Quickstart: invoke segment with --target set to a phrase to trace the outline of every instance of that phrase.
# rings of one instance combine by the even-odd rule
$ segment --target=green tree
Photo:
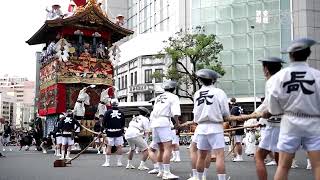
[[[218,60],[218,55],[223,49],[223,45],[216,40],[216,35],[212,34],[204,34],[203,31],[201,33],[201,28],[198,28],[198,33],[188,33],[181,31],[177,32],[174,37],[169,37],[167,41],[165,41],[166,45],[162,51],[159,53],[163,58],[166,54],[171,60],[168,70],[165,76],[168,79],[176,80],[179,84],[178,91],[186,92],[182,96],[179,92],[179,96],[187,98],[192,99],[193,95],[196,91],[199,88],[200,84],[195,75],[196,71],[204,68],[211,69],[217,72],[222,76],[225,74],[225,70],[223,69],[221,61]]]

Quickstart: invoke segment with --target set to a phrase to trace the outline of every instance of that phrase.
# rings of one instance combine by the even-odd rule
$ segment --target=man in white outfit
[[[98,105],[97,112],[98,110],[97,114],[98,118],[101,114],[103,116],[107,110],[107,104],[109,103],[110,99],[109,94],[108,96],[108,92],[109,88],[107,89],[103,89],[100,96],[100,101]]]
[[[169,80],[163,83],[163,88],[165,92],[156,97],[154,106],[152,114],[154,116],[151,118],[152,138],[153,142],[158,144],[159,150],[157,161],[159,165],[159,172],[157,175],[158,177],[162,177],[162,179],[175,179],[180,178],[170,172],[170,158],[172,151],[172,133],[170,125],[170,119],[173,117],[176,123],[177,128],[179,125],[178,117],[181,115],[180,104],[178,96],[173,93],[176,87],[176,82]]]
[[[281,116],[273,116],[266,119],[266,127],[262,130],[260,143],[256,153],[255,162],[256,160],[256,170],[259,180],[267,180],[267,170],[264,162],[268,154],[275,152],[275,159],[278,163],[278,153],[279,151],[277,147],[278,140],[280,129],[280,124]],[[282,67],[282,63],[285,62],[279,58],[275,57],[269,57],[260,60],[262,63],[263,70],[265,78],[267,79],[265,87],[265,96],[268,96],[270,92],[270,88],[274,81],[273,75],[280,71]],[[261,105],[257,108],[255,112],[258,112],[262,113],[267,110],[268,101],[265,98]]]
[[[135,117],[133,117],[129,124],[129,126],[127,130],[126,129],[125,137],[128,142],[130,149],[128,156],[128,162],[126,168],[127,169],[132,169],[136,168],[132,165],[131,160],[132,162],[134,152],[137,147],[141,150],[142,154],[142,157],[138,170],[149,170],[149,169],[145,164],[146,159],[147,161],[148,155],[148,145],[144,138],[144,136],[147,132],[149,128],[149,120],[146,116],[150,113],[148,109],[144,107],[138,107],[139,111],[139,115]]]
[[[157,143],[154,143],[153,141],[149,144],[148,151],[149,159],[152,161],[154,168],[147,173],[152,174],[158,174],[159,172],[159,163],[157,161],[157,156],[159,148]],[[153,98],[149,101],[152,105],[152,109],[153,109],[155,101],[155,98]],[[153,117],[153,112],[151,112],[149,117],[150,121],[149,125],[150,125]]]
[[[191,161],[192,175],[188,180],[197,180],[198,178],[196,166],[197,166],[198,153],[197,144],[198,136],[195,132],[191,139],[190,149],[189,149]],[[205,167],[203,172],[203,176],[201,180],[206,180],[206,176],[210,166],[211,162],[211,153],[208,153],[207,157],[205,161]]]
[[[225,180],[226,176],[224,158],[224,149],[225,145],[223,125],[224,117],[228,117],[230,115],[227,96],[223,90],[214,87],[214,84],[219,76],[217,73],[212,70],[206,69],[202,69],[196,72],[196,74],[203,86],[194,94],[194,107],[193,111],[194,115],[194,120],[198,125],[195,130],[195,134],[198,134],[197,139],[198,157],[196,166],[198,178],[198,180],[202,180],[205,166],[205,161],[208,154],[212,149],[215,153],[216,157],[216,167],[217,175],[219,180]]]
[[[173,137],[172,144],[172,158],[169,160],[172,162],[179,162],[181,161],[179,147],[179,136],[177,135],[178,131],[175,127],[176,126],[174,126],[176,122],[175,122],[172,117],[171,119],[171,123],[170,124],[172,132],[172,139]]]
[[[77,100],[75,104],[73,114],[74,112],[74,118],[77,120],[82,120],[84,118],[85,112],[85,105],[90,105],[90,99],[89,95],[85,92],[87,91],[87,87],[85,87],[81,90],[80,90]]]
[[[320,71],[310,67],[306,62],[311,53],[310,47],[318,43],[311,39],[305,38],[294,40],[286,51],[289,55],[291,62],[289,66],[283,69],[273,76],[274,80],[269,94],[266,98],[268,101],[268,113],[263,113],[266,115],[278,115],[283,114],[281,121],[279,138],[277,146],[280,152],[279,155],[279,163],[274,180],[284,180],[288,179],[289,170],[296,151],[298,150],[301,145],[308,153],[314,173],[315,179],[320,179],[320,112],[319,103],[320,105]]]

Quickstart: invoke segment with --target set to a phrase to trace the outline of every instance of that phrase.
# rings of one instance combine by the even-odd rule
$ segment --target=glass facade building
[[[262,57],[273,56],[282,57],[280,52],[291,40],[291,21],[290,0],[192,0],[192,18],[191,22],[193,27],[202,26],[207,34],[216,34],[218,39],[223,45],[223,50],[220,54],[220,58],[227,73],[219,81],[218,86],[224,90],[229,97],[253,97],[254,81],[253,69],[255,69],[256,95],[259,97],[264,95],[264,87],[265,81],[261,65],[257,60]]]
[[[169,6],[170,8],[169,0],[128,0],[128,14],[127,27],[132,30],[140,34],[149,32],[153,32],[166,31],[169,29]]]

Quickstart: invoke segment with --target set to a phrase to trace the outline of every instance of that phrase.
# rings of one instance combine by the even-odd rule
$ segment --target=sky
[[[50,8],[51,4],[55,0],[20,0],[14,1],[11,0],[7,1],[1,1],[0,20],[1,24],[0,33],[0,75],[6,74],[26,77],[30,80],[35,80],[36,62],[36,52],[42,49],[43,45],[37,45],[29,46],[26,42],[44,23],[46,19],[46,7]],[[70,0],[60,0],[62,3],[63,8],[62,9],[64,13],[68,4]]]

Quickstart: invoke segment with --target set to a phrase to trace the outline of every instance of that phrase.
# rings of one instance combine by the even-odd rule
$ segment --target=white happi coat
[[[104,115],[107,110],[107,106],[106,106],[110,99],[108,93],[108,89],[106,89],[102,91],[100,97],[100,102],[98,105],[98,116],[103,115]],[[103,102],[105,104],[100,103]]]
[[[76,102],[74,108],[74,115],[77,116],[84,116],[85,114],[85,106],[83,105],[87,104],[85,105],[90,105],[90,98],[88,94],[86,92],[86,88],[82,88],[84,89],[80,90],[77,100],[78,101],[83,101],[80,103],[81,102]]]
[[[306,62],[293,62],[288,67],[283,69],[273,76],[275,80],[270,88],[270,94],[266,97],[268,100],[268,108],[271,114],[284,114],[281,121],[280,130],[280,134],[305,137],[309,136],[320,135],[320,97],[320,71],[310,67]]]
[[[194,120],[198,125],[195,131],[196,134],[206,134],[219,133],[223,133],[223,118],[230,115],[227,96],[224,91],[211,85],[209,86],[203,86],[195,93],[194,98],[194,109],[193,107]]]
[[[170,123],[171,119],[169,118],[176,116],[180,116],[181,114],[180,104],[179,97],[176,95],[172,93],[168,92],[165,92],[156,97],[154,107],[152,113],[152,117],[150,118],[151,122],[151,128],[164,127],[170,127]]]
[[[149,119],[141,115],[140,115],[136,117],[135,118],[134,116],[130,122],[125,134],[125,138],[127,139],[134,138],[139,136],[143,136],[149,129],[150,125],[149,123]]]
[[[270,127],[278,127],[280,126],[280,122],[274,122],[269,119],[278,118],[282,118],[282,114],[281,113],[279,114],[275,114],[268,119],[261,118],[262,120],[263,121],[258,123],[260,124],[264,124]],[[271,92],[270,92],[275,81],[275,76],[271,76],[266,82],[265,89],[265,97],[267,97],[269,96]],[[269,102],[267,98],[262,102],[262,104],[254,111],[257,112],[263,113],[264,111],[268,111],[268,108]]]

